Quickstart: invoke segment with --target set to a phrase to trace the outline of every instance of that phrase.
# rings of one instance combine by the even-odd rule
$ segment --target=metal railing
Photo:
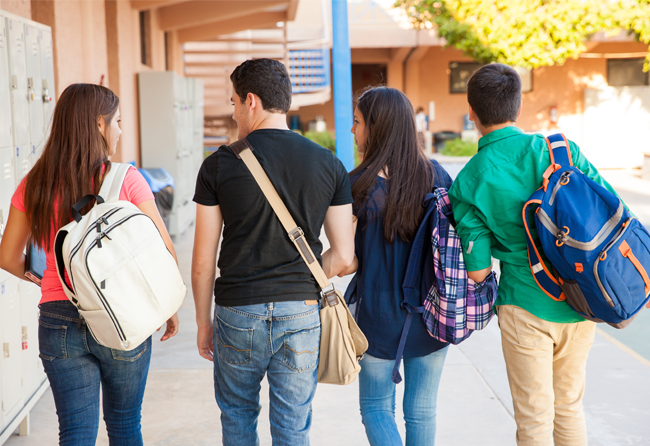
[[[323,90],[330,86],[330,73],[329,48],[320,48],[317,49],[290,50],[288,53],[289,63],[289,69],[292,85],[292,90],[294,94],[312,93]]]

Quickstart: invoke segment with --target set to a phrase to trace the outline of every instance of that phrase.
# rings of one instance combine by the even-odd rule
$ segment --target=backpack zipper
[[[591,251],[598,247],[603,241],[607,239],[616,226],[619,224],[624,212],[624,206],[619,199],[619,206],[616,212],[606,223],[591,241],[587,242],[581,242],[576,240],[571,237],[564,235],[564,233],[558,229],[546,212],[540,206],[538,209],[537,215],[540,221],[546,229],[550,232],[560,241],[571,247],[585,251]]]
[[[85,254],[85,260],[86,270],[108,314],[112,321],[119,336],[122,341],[127,341],[125,334],[106,298],[90,273],[88,263],[88,256],[90,252],[97,244],[97,238],[91,244]],[[145,216],[150,218],[143,213],[136,213],[125,217],[119,220],[102,232],[107,233],[134,217],[141,216]]]
[[[555,200],[556,195],[559,189],[563,184],[560,184],[574,172],[570,171],[564,171],[566,172],[562,173],[558,181],[554,187],[550,198],[549,201],[549,205],[552,206]]]
[[[611,307],[615,307],[613,300],[609,295],[603,285],[598,274],[598,266],[601,260],[602,255],[607,252],[610,248],[619,241],[630,226],[631,225],[627,224],[619,230],[618,234],[615,236],[613,240],[609,242],[603,250],[599,253],[598,257],[594,263],[593,270],[594,275],[596,279],[598,285],[603,295]]]
[[[71,265],[73,257],[78,253],[82,246],[84,241],[96,226],[97,225],[92,225],[86,232],[71,252],[68,264]],[[121,208],[114,208],[109,211],[98,218],[95,222],[96,223],[111,216],[120,210],[125,209],[120,207]],[[72,268],[69,268],[69,278],[74,290],[74,282],[73,277]]]

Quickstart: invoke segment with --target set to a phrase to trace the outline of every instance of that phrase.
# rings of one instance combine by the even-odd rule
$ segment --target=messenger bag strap
[[[304,232],[295,222],[267,175],[263,168],[253,153],[253,148],[245,138],[230,144],[230,147],[234,154],[245,163],[257,183],[282,224],[290,239],[294,244],[316,280],[322,291],[323,297],[327,298],[328,304],[335,305],[338,303],[334,290],[322,268],[316,259],[304,236]],[[325,290],[330,286],[331,290]]]

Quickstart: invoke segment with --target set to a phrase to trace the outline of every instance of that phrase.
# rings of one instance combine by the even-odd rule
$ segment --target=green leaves
[[[650,45],[650,0],[398,0],[395,5],[405,11],[412,25],[417,28],[436,28],[439,36],[446,39],[448,46],[454,46],[475,61],[485,63],[494,61],[527,68],[532,68],[563,63],[570,58],[577,58],[580,53],[586,50],[584,43],[592,34],[601,31],[614,31],[622,28],[634,33],[640,41]],[[648,71],[650,59],[650,50],[644,67]]]

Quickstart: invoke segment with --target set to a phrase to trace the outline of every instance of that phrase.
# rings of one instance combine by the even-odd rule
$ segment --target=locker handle
[[[10,344],[8,343],[4,343],[3,346],[3,357],[5,358],[9,358],[10,356]]]

